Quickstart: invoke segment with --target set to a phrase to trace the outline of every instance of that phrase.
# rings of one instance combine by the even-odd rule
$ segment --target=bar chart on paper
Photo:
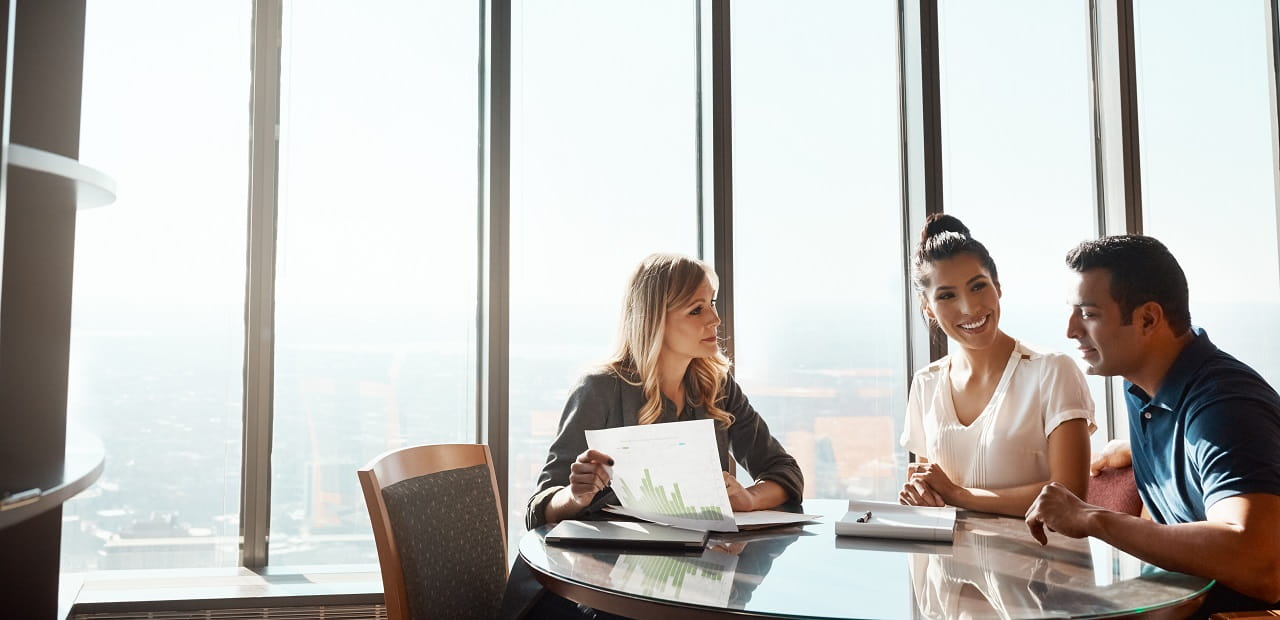
[[[709,419],[586,431],[588,447],[609,455],[614,459],[612,484],[622,504],[620,512],[667,525],[713,531],[738,531],[726,491],[715,439],[714,422]]]
[[[654,513],[690,519],[712,521],[723,520],[725,516],[718,506],[689,506],[685,504],[680,489],[679,483],[672,483],[672,492],[668,495],[663,487],[653,484],[650,469],[644,468],[639,496],[635,494],[625,480],[620,480],[615,487],[625,506]]]

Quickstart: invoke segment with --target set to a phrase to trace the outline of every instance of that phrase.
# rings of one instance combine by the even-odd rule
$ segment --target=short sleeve
[[[779,484],[786,492],[790,501],[799,502],[803,497],[803,475],[797,462],[773,436],[764,420],[753,408],[737,383],[730,376],[726,381],[723,400],[721,406],[735,417],[733,423],[728,429],[728,438],[735,456],[756,480],[768,480]]]
[[[610,403],[616,403],[617,379],[606,375],[589,375],[582,380],[568,398],[560,421],[558,433],[549,450],[547,461],[538,477],[536,493],[528,500],[525,520],[526,528],[532,529],[546,523],[545,510],[552,496],[567,484],[571,466],[579,454],[587,449],[585,431],[606,428],[609,421]]]
[[[1233,496],[1251,493],[1267,493],[1280,495],[1280,449],[1280,418],[1273,407],[1253,399],[1233,398],[1219,401],[1201,408],[1189,417],[1186,438],[1193,466],[1199,474],[1204,508],[1208,508],[1218,501]]]
[[[1087,421],[1089,434],[1096,431],[1094,404],[1084,375],[1070,357],[1062,354],[1051,354],[1046,356],[1040,387],[1044,405],[1044,433],[1047,438],[1062,423],[1070,420],[1083,418]]]
[[[900,439],[900,445],[914,455],[930,458],[926,450],[926,441],[923,416],[924,400],[922,385],[924,381],[923,371],[915,373],[909,390],[903,431]]]

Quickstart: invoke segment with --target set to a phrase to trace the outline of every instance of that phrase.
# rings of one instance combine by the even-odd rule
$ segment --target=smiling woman
[[[1089,433],[1094,430],[1093,403],[1083,376],[1068,355],[1041,351],[1017,341],[1000,329],[1002,289],[993,257],[957,218],[947,215],[930,216],[914,256],[914,282],[925,318],[939,327],[956,346],[955,352],[916,372],[910,390],[902,445],[921,459],[909,467],[908,478],[898,497],[904,504],[937,506],[946,505],[1016,516],[1022,515],[1045,483],[1057,480],[1083,498],[1088,482]]]

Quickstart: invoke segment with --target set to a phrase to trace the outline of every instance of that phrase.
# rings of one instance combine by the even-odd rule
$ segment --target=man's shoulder
[[[1207,440],[1213,442],[1244,440],[1271,442],[1280,442],[1280,396],[1270,384],[1248,365],[1219,350],[1208,358],[1200,368],[1188,380],[1180,406],[1187,440],[1194,442]]]
[[[1189,408],[1193,409],[1242,401],[1246,401],[1274,409],[1276,414],[1280,416],[1280,394],[1253,368],[1224,351],[1218,350],[1208,357],[1200,367],[1190,378],[1184,403]]]

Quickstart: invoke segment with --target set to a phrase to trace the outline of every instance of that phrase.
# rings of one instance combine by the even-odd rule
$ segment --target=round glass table
[[[806,525],[734,534],[713,534],[701,553],[659,552],[545,544],[546,526],[527,533],[520,542],[520,553],[542,586],[568,599],[614,614],[632,617],[706,617],[929,618],[992,617],[1009,618],[1137,616],[1184,617],[1197,607],[1214,582],[1203,578],[1169,572],[1144,563],[1095,539],[1070,539],[1051,532],[1049,545],[1043,547],[1031,537],[1022,520],[961,510],[952,545],[835,536],[833,523],[844,515],[848,504],[841,500],[808,500],[804,504],[805,513],[824,515],[820,521]]]

